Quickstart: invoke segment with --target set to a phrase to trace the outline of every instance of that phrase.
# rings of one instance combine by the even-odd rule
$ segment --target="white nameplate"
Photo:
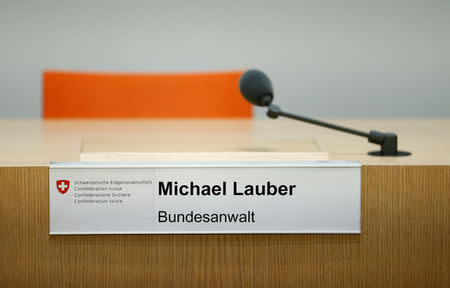
[[[359,162],[232,162],[210,163],[91,163],[51,163],[50,168],[50,234],[138,234],[233,233],[360,233],[361,181],[361,166]]]

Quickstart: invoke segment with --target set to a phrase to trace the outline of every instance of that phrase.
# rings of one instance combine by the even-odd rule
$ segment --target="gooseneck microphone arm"
[[[368,133],[363,131],[345,127],[330,123],[307,117],[287,112],[281,110],[277,105],[270,104],[266,107],[268,107],[267,116],[270,118],[275,119],[280,116],[313,124],[332,129],[367,138],[370,143],[378,144],[382,147],[379,151],[373,151],[369,152],[370,155],[383,156],[404,156],[411,154],[408,152],[398,151],[397,146],[397,135],[393,133],[384,133],[372,130]]]
[[[397,146],[397,135],[393,133],[384,133],[372,130],[367,133],[363,131],[353,129],[306,117],[282,111],[278,106],[272,104],[274,94],[272,84],[269,78],[262,71],[251,69],[242,74],[239,81],[239,88],[244,98],[249,102],[254,105],[268,108],[267,115],[269,117],[275,119],[280,116],[309,123],[336,130],[367,138],[370,143],[379,144],[381,148],[379,151],[372,151],[367,154],[381,156],[404,156],[412,154],[408,152],[398,151]]]
[[[277,118],[278,116],[282,116],[288,118],[301,121],[320,126],[336,130],[367,138],[369,137],[369,133],[341,126],[326,122],[307,117],[294,114],[280,110],[277,110],[276,105],[270,105],[267,114],[268,117],[273,118]],[[277,113],[273,110],[278,111]]]

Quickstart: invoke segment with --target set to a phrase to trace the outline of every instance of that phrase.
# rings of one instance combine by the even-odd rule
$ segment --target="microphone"
[[[380,150],[367,152],[369,155],[380,156],[404,156],[411,155],[411,153],[406,151],[398,151],[397,146],[398,138],[395,133],[385,133],[373,130],[366,132],[345,127],[322,121],[286,112],[282,110],[276,105],[272,104],[274,96],[272,83],[267,75],[261,71],[255,69],[251,69],[244,72],[239,79],[239,88],[244,98],[252,104],[257,106],[268,107],[267,116],[273,119],[277,118],[280,116],[309,123],[336,130],[367,138],[370,143],[379,144],[380,146]]]

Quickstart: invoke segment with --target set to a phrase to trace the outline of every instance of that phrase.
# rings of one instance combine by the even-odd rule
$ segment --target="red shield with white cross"
[[[56,182],[56,186],[58,190],[61,194],[64,194],[69,190],[70,182],[69,180],[57,180]]]

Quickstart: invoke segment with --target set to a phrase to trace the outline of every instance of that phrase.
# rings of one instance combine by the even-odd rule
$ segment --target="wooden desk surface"
[[[52,121],[30,120],[0,120],[0,134],[3,138],[0,142],[0,166],[37,166],[48,165],[50,161],[79,161],[82,144],[87,152],[100,152],[105,151],[124,152],[128,150],[149,152],[224,151],[321,151],[330,153],[330,160],[359,160],[364,165],[450,165],[450,119],[378,119],[330,120],[339,124],[367,131],[372,130],[397,133],[399,137],[399,149],[413,152],[412,156],[404,157],[378,157],[366,155],[368,151],[378,149],[378,145],[370,144],[363,138],[300,122],[282,119],[275,120],[267,119],[255,120],[154,120]]]
[[[450,119],[358,120],[336,120],[337,123],[365,130],[393,131],[399,135],[399,148],[413,152],[411,157],[390,158],[370,157],[365,152],[378,148],[362,138],[288,120],[264,120],[224,120],[72,121],[0,120],[0,167],[0,287],[383,287],[450,287]],[[363,163],[361,178],[361,235],[266,235],[89,235],[49,236],[49,161],[79,161],[82,144],[85,153],[112,151],[323,151],[330,152],[330,160],[359,160]]]

